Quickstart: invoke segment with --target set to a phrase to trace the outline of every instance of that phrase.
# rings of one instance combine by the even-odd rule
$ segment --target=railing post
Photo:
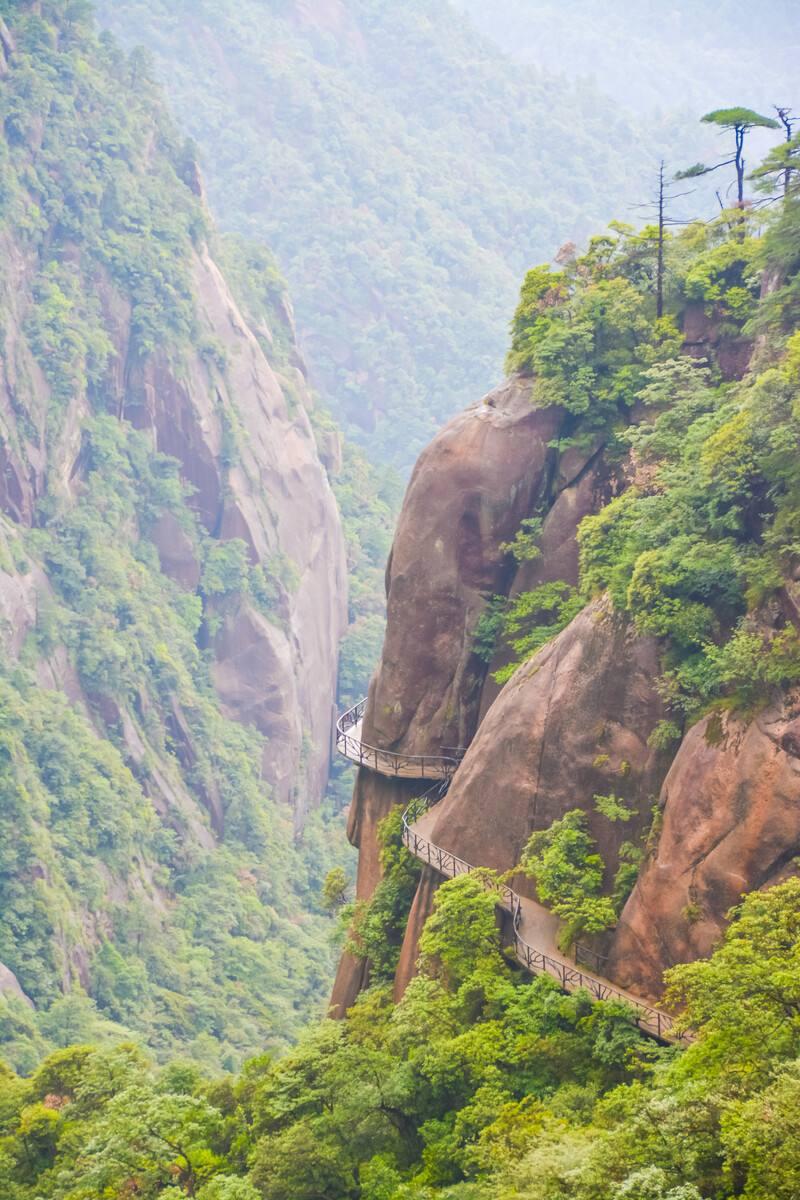
[[[397,777],[406,769],[411,777],[418,767],[416,778],[427,779],[430,774],[436,782],[423,795],[412,800],[403,814],[402,840],[415,856],[431,865],[437,863],[440,874],[456,876],[474,869],[471,865],[416,833],[413,825],[444,796],[461,756],[456,761],[443,753],[437,757],[425,754],[417,756],[400,754],[365,745],[361,738],[352,737],[347,731],[355,727],[363,717],[367,703],[365,699],[341,716],[337,723],[336,747],[344,756],[364,766],[370,765],[377,772]],[[521,899],[508,885],[496,889],[498,906],[510,905],[516,957],[533,974],[544,972],[559,980],[565,992],[584,986],[598,1000],[613,997],[628,999],[619,990],[604,983],[593,972],[600,972],[603,957],[595,951],[589,951],[576,942],[574,949],[574,970],[566,961],[553,959],[542,951],[535,951],[518,933],[523,919]],[[646,1033],[656,1030],[655,1036],[663,1039],[673,1020],[655,1009],[636,1003],[637,1024]],[[586,977],[578,968],[582,962],[590,964],[593,974]],[[682,1034],[681,1039],[692,1040]]]

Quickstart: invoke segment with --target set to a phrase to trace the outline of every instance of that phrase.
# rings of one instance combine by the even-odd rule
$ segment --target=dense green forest
[[[687,1050],[661,1048],[641,1038],[624,1006],[563,995],[547,976],[531,982],[509,967],[499,945],[492,898],[472,876],[443,884],[422,941],[422,970],[397,1006],[381,987],[362,995],[345,1022],[326,1022],[309,1031],[297,1048],[276,1062],[266,1055],[249,1062],[240,1076],[208,1079],[183,1062],[156,1069],[134,1045],[72,1046],[46,1059],[28,1079],[0,1074],[0,1167],[9,1200],[94,1200],[98,1196],[212,1200],[622,1200],[795,1200],[800,1172],[797,1124],[800,1041],[800,886],[796,879],[746,900],[726,939],[710,961],[672,970],[670,982],[698,1036]]]
[[[0,80],[0,258],[2,366],[11,371],[13,406],[1,414],[4,455],[32,443],[49,472],[30,523],[0,519],[0,568],[4,655],[0,670],[0,957],[26,995],[0,995],[0,1041],[5,1059],[25,1071],[56,1045],[134,1035],[162,1057],[181,1051],[214,1069],[234,1066],[257,1049],[291,1042],[307,1019],[323,1010],[334,956],[319,893],[330,855],[344,842],[338,826],[317,815],[297,843],[290,811],[272,800],[261,774],[262,736],[226,717],[213,686],[210,637],[239,596],[279,624],[292,565],[277,556],[266,570],[251,565],[242,540],[219,541],[203,527],[175,460],[154,450],[152,438],[119,416],[113,372],[122,311],[131,314],[127,371],[158,354],[184,371],[193,354],[213,363],[225,352],[204,334],[191,271],[192,254],[214,234],[206,212],[186,183],[192,161],[138,55],[128,60],[106,35],[97,37],[86,5],[58,0],[24,10],[4,0],[0,7],[16,46]],[[230,243],[214,245],[248,304],[276,334],[269,351],[277,363],[291,350],[280,313],[284,288],[267,256]],[[202,576],[189,591],[162,570],[155,531],[166,515],[192,548]],[[384,554],[384,544],[360,549],[375,521],[351,532],[351,560]],[[42,586],[28,633],[14,597]],[[63,480],[79,412],[79,483]],[[343,493],[363,486],[351,457],[342,477]],[[65,663],[63,689],[48,687],[48,662]],[[237,463],[237,431],[232,425],[225,452]]]
[[[614,215],[637,179],[645,198],[662,144],[675,145],[675,129],[668,124],[640,138],[635,120],[595,88],[512,64],[483,40],[442,0],[395,4],[372,0],[316,5],[240,0],[116,0],[98,5],[99,17],[130,46],[142,44],[152,53],[180,121],[199,146],[213,209],[224,227],[267,242],[277,255],[295,301],[301,337],[326,402],[351,435],[370,446],[370,458],[408,469],[442,421],[490,388],[500,369],[517,281],[530,262],[548,258],[567,238],[580,239]]]
[[[518,4],[504,48],[545,47],[533,67],[515,63],[476,32],[446,0],[354,0],[317,5],[261,0],[99,0],[99,17],[131,47],[142,44],[151,52],[181,123],[198,143],[213,208],[223,227],[266,242],[277,255],[296,303],[300,332],[322,394],[351,436],[370,446],[370,455],[406,471],[443,420],[490,389],[499,374],[518,278],[532,261],[547,260],[565,240],[579,240],[630,205],[649,198],[658,158],[679,161],[699,135],[691,126],[692,113],[725,96],[744,71],[765,81],[761,106],[783,102],[794,64],[789,3],[775,0],[753,16],[684,12],[677,5],[660,17],[656,5],[639,6],[632,17],[626,6]],[[662,109],[644,122],[639,95],[610,99],[622,81],[638,79]],[[505,5],[475,4],[469,12],[479,28],[493,34],[503,24]]]
[[[618,610],[629,614],[638,632],[657,636],[666,649],[663,689],[673,715],[674,737],[713,702],[748,708],[771,686],[800,679],[800,640],[792,621],[776,624],[775,607],[796,566],[799,511],[796,472],[799,296],[796,273],[799,264],[795,206],[790,202],[778,213],[767,207],[731,211],[667,237],[664,252],[663,315],[657,316],[657,228],[616,225],[590,242],[589,251],[554,269],[546,265],[528,273],[513,324],[508,369],[533,375],[537,404],[559,403],[571,416],[571,442],[585,446],[603,443],[612,462],[629,456],[628,487],[599,513],[585,518],[580,528],[581,578],[576,589],[563,580],[490,604],[477,631],[477,649],[489,660],[500,639],[513,651],[511,662],[496,674],[500,683],[595,596],[607,592]],[[685,320],[688,305],[707,315],[706,331],[717,346],[713,360],[682,357],[678,314]],[[759,178],[767,190],[782,179],[782,165],[797,160],[797,139],[768,158]],[[742,382],[726,380],[720,369],[757,342],[756,369]],[[520,561],[539,556],[535,516],[511,548]],[[636,405],[647,415],[630,424],[628,414]],[[762,297],[763,278],[775,283]]]

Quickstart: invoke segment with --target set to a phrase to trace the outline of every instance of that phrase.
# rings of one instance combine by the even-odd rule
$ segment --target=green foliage
[[[791,354],[781,357],[788,307],[759,303],[757,266],[783,258],[786,283],[783,298],[788,306],[792,274],[800,268],[800,257],[786,249],[787,230],[797,226],[798,204],[791,194],[762,239],[742,238],[719,225],[699,236],[690,230],[674,243],[686,296],[705,299],[738,336],[744,321],[760,330],[770,348],[757,370],[736,387],[716,384],[710,372],[679,359],[657,363],[644,372],[639,396],[644,418],[618,437],[631,453],[630,487],[597,514],[586,518],[580,527],[581,589],[587,595],[608,591],[616,608],[629,613],[638,631],[662,638],[665,649],[664,695],[679,721],[720,699],[750,709],[774,688],[800,679],[797,635],[768,611],[794,561],[800,507],[791,447],[796,447],[798,385]]]
[[[53,398],[66,406],[76,393],[84,392],[89,384],[96,386],[101,382],[107,362],[114,348],[99,320],[97,303],[87,298],[83,292],[76,272],[51,261],[43,270],[34,291],[34,305],[29,315],[26,330],[32,348],[44,369],[50,384]]]
[[[800,1187],[800,1150],[796,1116],[800,1102],[800,1078],[798,1074],[798,1063],[794,1063],[779,1074],[776,1082],[755,1097],[741,1104],[734,1104],[724,1116],[721,1125],[721,1140],[729,1162],[731,1175],[744,1180],[742,1194],[750,1200],[793,1200]]]
[[[391,983],[397,966],[405,925],[421,872],[420,863],[406,849],[402,842],[402,818],[404,806],[399,804],[379,823],[377,833],[383,876],[369,902],[356,902],[343,908],[340,917],[342,927],[348,930],[346,948],[358,957],[369,959],[372,978],[377,982]]]
[[[593,796],[594,805],[597,811],[612,823],[619,822],[627,823],[634,814],[632,809],[621,799],[612,793],[606,796],[598,795]]]
[[[342,853],[343,832],[320,814],[297,840],[289,814],[273,801],[262,779],[263,738],[224,716],[215,690],[209,646],[223,611],[248,601],[279,622],[298,580],[296,566],[279,549],[264,565],[252,567],[245,543],[210,537],[198,520],[174,460],[154,451],[151,429],[137,406],[167,358],[178,380],[184,353],[204,358],[212,373],[226,368],[193,292],[192,267],[207,230],[192,147],[174,133],[141,52],[126,58],[107,35],[96,35],[86,6],[76,0],[2,8],[17,47],[0,79],[0,238],[27,272],[0,271],[0,305],[14,332],[15,388],[13,450],[39,481],[43,451],[52,464],[32,524],[0,536],[0,571],[13,577],[36,572],[39,611],[16,668],[8,658],[0,671],[0,906],[0,956],[37,1008],[5,996],[0,1004],[0,1045],[10,1061],[27,1072],[51,1049],[77,1039],[106,1044],[136,1035],[164,1059],[179,1049],[212,1071],[232,1068],[258,1047],[287,1045],[324,1002],[332,969],[331,922],[319,903],[324,875]],[[277,367],[289,371],[291,316],[269,255],[237,244],[225,247],[241,300]],[[177,527],[203,575],[196,593],[163,573],[156,527],[164,517]],[[236,413],[229,412],[222,452],[223,468],[236,461]],[[46,390],[27,349],[43,368]]]
[[[704,123],[711,123],[719,126],[724,129],[733,129],[737,128],[748,129],[759,127],[774,129],[780,128],[779,122],[772,118],[767,117],[747,108],[739,106],[735,107],[715,110],[704,115],[701,119]]]
[[[346,872],[340,867],[334,867],[329,871],[324,880],[321,899],[323,907],[328,911],[332,911],[338,908],[344,903],[349,882]]]
[[[98,383],[112,347],[99,317],[104,275],[108,275],[130,300],[134,353],[143,356],[183,345],[194,332],[194,302],[189,268],[192,245],[204,229],[202,209],[182,182],[179,139],[155,101],[155,90],[139,59],[126,61],[109,39],[95,37],[86,19],[74,20],[61,4],[49,3],[40,15],[15,11],[13,24],[18,48],[3,84],[0,108],[8,138],[4,217],[40,259],[41,269],[26,323],[32,346],[52,384],[54,397],[61,404]],[[70,36],[57,37],[59,25],[69,25]],[[158,145],[158,154],[150,153],[151,140]]]
[[[571,622],[584,606],[585,600],[579,591],[562,580],[543,584],[533,590],[521,593],[501,610],[502,614],[498,619],[499,631],[513,654],[512,662],[494,672],[493,678],[499,683],[505,683],[518,667]]]
[[[511,554],[518,563],[529,561],[535,561],[542,556],[539,544],[542,530],[543,522],[540,518],[529,518],[523,520],[512,542],[500,544],[500,550],[504,553]]]
[[[508,967],[501,954],[491,877],[472,874],[443,883],[423,936],[423,968],[396,1005],[382,986],[364,992],[342,1022],[323,1021],[279,1060],[265,1055],[248,1063],[238,1078],[206,1079],[196,1067],[179,1061],[155,1070],[135,1046],[73,1046],[49,1056],[28,1080],[0,1066],[0,1159],[10,1200],[94,1200],[99,1195],[127,1195],[131,1179],[141,1200],[254,1200],[258,1197],[339,1200],[524,1200],[733,1200],[793,1200],[797,1189],[798,1013],[800,881],[794,879],[745,899],[721,947],[708,960],[673,970],[672,987],[687,1009],[697,1039],[682,1052],[645,1043],[624,1004],[594,1003],[584,994],[563,995],[547,975],[530,980]]]
[[[674,331],[647,319],[638,289],[624,273],[628,262],[624,237],[594,240],[588,254],[554,273],[547,267],[533,269],[526,279],[513,324],[508,368],[534,375],[534,397],[539,406],[560,405],[570,413],[583,418],[585,427],[601,427],[623,414],[633,403],[644,367],[660,355],[666,357],[675,340]],[[617,270],[616,256],[624,258]]]
[[[733,1082],[734,1078],[745,1092],[751,1090],[757,1065],[767,1059],[773,1062],[792,1062],[800,1051],[800,879],[792,878],[770,890],[752,893],[735,913],[724,943],[709,960],[673,967],[667,974],[670,998],[686,1007],[686,1022],[704,1028],[704,1041],[689,1053],[712,1078],[722,1072]]]
[[[679,726],[673,721],[661,720],[654,728],[648,738],[648,745],[657,750],[668,750],[682,737],[682,732]]]
[[[760,281],[755,265],[759,244],[753,236],[722,242],[695,256],[685,276],[684,287],[686,297],[691,300],[701,300],[739,329],[755,314],[759,297]]]
[[[226,542],[214,542],[209,545],[204,564],[201,580],[201,586],[205,594],[212,596],[226,596],[233,593],[240,594],[247,589],[249,570],[249,558],[247,544],[242,539],[233,539]]]
[[[549,829],[532,833],[521,858],[520,867],[534,879],[540,900],[565,921],[562,935],[564,948],[570,946],[584,933],[597,933],[616,923],[616,914],[611,900],[602,894],[605,865],[586,826],[586,815],[581,809],[575,809],[553,822]]]
[[[420,947],[424,968],[442,981],[450,991],[461,986],[470,975],[489,969],[500,971],[499,936],[496,919],[496,880],[492,873],[474,871],[444,882],[436,892],[433,913],[426,924],[420,940]]]
[[[38,1005],[2,998],[0,1033],[5,1052],[29,1079],[0,1067],[0,1176],[10,1200],[91,1200],[135,1195],[143,1200],[285,1200],[485,1200],[723,1200],[797,1195],[799,882],[795,879],[745,900],[722,947],[707,961],[674,970],[670,987],[700,1036],[685,1053],[645,1046],[626,1007],[561,993],[548,977],[527,981],[503,956],[491,872],[443,883],[420,942],[423,969],[396,1006],[386,994],[420,868],[401,846],[399,808],[381,827],[383,881],[369,907],[354,911],[353,947],[372,961],[371,985],[343,1023],[323,1022],[280,1059],[256,1058],[237,1079],[218,1076],[256,1046],[286,1049],[326,988],[327,970],[317,903],[342,897],[342,870],[327,874],[329,829],[312,823],[303,848],[260,780],[261,739],[224,718],[214,697],[205,645],[212,613],[204,605],[248,597],[273,613],[294,583],[292,563],[279,556],[257,575],[242,543],[220,544],[199,529],[174,468],[132,425],[109,415],[100,382],[108,352],[99,317],[106,271],[125,292],[134,312],[133,370],[149,352],[176,352],[195,335],[188,268],[203,216],[176,182],[193,168],[192,155],[154,115],[142,56],[124,60],[107,40],[89,42],[86,5],[70,0],[21,8],[0,0],[4,18],[18,17],[20,51],[3,96],[2,220],[41,266],[26,333],[65,403],[85,391],[96,411],[83,433],[80,486],[69,501],[51,493],[32,531],[3,544],[1,570],[45,568],[53,590],[19,666],[0,673],[0,902],[5,910],[0,955]],[[529,276],[515,334],[519,365],[536,370],[541,403],[565,403],[578,439],[601,429],[614,453],[631,450],[632,487],[583,528],[581,590],[557,582],[519,599],[476,639],[487,659],[500,633],[527,655],[570,618],[590,591],[606,589],[638,628],[664,640],[667,691],[678,712],[723,698],[746,704],[799,678],[800,648],[772,600],[798,555],[796,461],[799,375],[793,343],[798,246],[791,199],[758,244],[717,226],[670,241],[670,316],[659,325],[652,315],[652,240],[617,227],[574,265]],[[641,864],[641,848],[625,842],[611,881],[578,809],[532,839],[525,862],[573,937],[612,922]],[[349,550],[358,581],[345,686],[359,689],[382,617],[377,583],[397,488],[353,454],[336,484],[352,516]],[[766,329],[758,375],[734,389],[676,359],[676,317],[685,299],[698,299],[735,331]],[[242,306],[275,314],[258,335],[290,356],[282,290],[268,259],[232,248]],[[204,568],[200,597],[164,577],[150,531],[165,512],[179,522]],[[86,709],[40,687],[32,665],[65,647]],[[302,35],[323,96],[337,44],[314,26]],[[304,138],[319,112],[279,69],[277,101],[303,110]],[[434,229],[422,257],[438,271],[457,276],[458,257]],[[269,42],[287,11],[275,5],[236,13]],[[365,212],[398,193],[383,166],[374,186],[362,169]],[[365,304],[338,272],[335,298],[362,327]],[[756,273],[765,263],[782,268],[773,299],[756,304]],[[129,1028],[167,1060],[179,1050],[193,1059],[155,1069],[130,1041]],[[382,413],[405,391],[402,371],[375,392]],[[530,559],[539,532],[532,519],[508,551]],[[626,804],[613,794],[595,799],[601,816],[624,821]],[[334,170],[324,181],[326,205],[353,191]],[[326,149],[327,164],[377,162],[372,156]],[[397,8],[404,38],[419,29],[420,12]],[[369,241],[350,238],[371,265],[382,260]],[[215,344],[198,347],[218,371],[226,368]],[[623,433],[632,406],[644,409],[643,423]],[[350,402],[374,385],[350,380]],[[470,62],[466,110],[478,95]],[[385,28],[367,3],[368,32]],[[346,345],[333,321],[324,336]],[[280,209],[281,189],[262,189]],[[440,154],[436,179],[450,177]]]
[[[507,597],[500,595],[496,595],[489,598],[475,626],[472,637],[472,650],[483,662],[490,663],[495,653],[500,638],[504,630],[508,604]]]

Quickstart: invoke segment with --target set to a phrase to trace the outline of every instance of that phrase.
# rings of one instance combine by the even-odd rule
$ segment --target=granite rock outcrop
[[[690,729],[683,740],[663,785],[660,801],[663,822],[656,850],[643,869],[623,911],[612,945],[609,969],[616,981],[652,998],[661,994],[663,972],[675,964],[707,956],[721,938],[730,912],[746,892],[776,884],[794,869],[800,850],[800,744],[797,737],[799,705],[797,698],[786,697],[749,720],[712,714]]]

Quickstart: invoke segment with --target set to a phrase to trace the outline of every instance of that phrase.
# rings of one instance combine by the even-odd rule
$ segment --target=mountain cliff
[[[211,1056],[286,1037],[326,974],[320,914],[297,921],[296,908],[308,906],[309,866],[293,839],[327,787],[339,641],[346,624],[346,562],[338,511],[312,428],[313,408],[283,286],[267,252],[217,238],[208,216],[193,152],[174,132],[141,60],[94,33],[84,6],[54,2],[4,6],[0,28],[0,307],[0,479],[4,822],[2,869],[4,991],[43,1010],[79,988],[104,1017],[143,1030],[157,1044],[206,1038]],[[12,1039],[37,1040],[20,1014]]]
[[[562,919],[565,947],[579,938],[600,957],[605,975],[645,998],[658,999],[665,969],[713,951],[740,896],[795,874],[800,844],[800,769],[795,732],[800,661],[796,596],[796,358],[797,200],[792,194],[768,224],[740,213],[688,230],[667,243],[671,280],[662,317],[654,309],[654,243],[621,227],[592,243],[586,256],[529,272],[513,327],[510,381],[450,423],[422,456],[409,484],[387,572],[388,624],[382,660],[371,685],[362,736],[368,744],[417,755],[467,747],[450,787],[429,820],[425,836],[467,862],[512,875],[517,891],[551,904]],[[382,912],[380,821],[424,785],[382,778],[363,768],[356,783],[349,836],[359,847],[358,897]],[[394,909],[396,997],[412,978],[423,925],[433,910],[437,875],[425,866],[407,923]],[[333,1001],[345,1009],[370,975],[368,944],[355,939],[341,962]]]

